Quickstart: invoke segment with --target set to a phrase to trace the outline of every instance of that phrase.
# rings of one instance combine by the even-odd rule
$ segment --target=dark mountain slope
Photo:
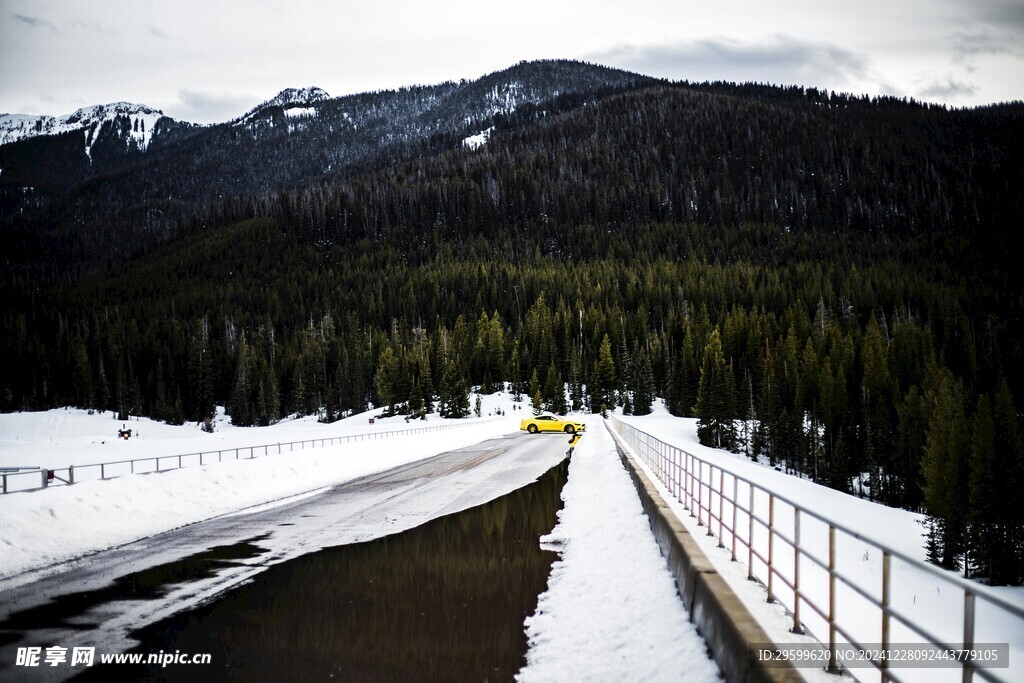
[[[653,80],[635,74],[576,62],[558,61],[521,64],[474,81],[453,82],[315,101],[303,107],[268,105],[235,122],[155,137],[148,150],[88,166],[93,172],[85,177],[81,171],[85,158],[78,138],[61,136],[35,139],[0,147],[0,212],[7,216],[3,230],[13,253],[22,255],[11,268],[29,267],[40,253],[64,275],[103,267],[109,259],[137,254],[172,236],[181,223],[203,205],[232,197],[259,197],[278,190],[343,179],[349,175],[460,147],[464,138],[489,128],[524,106],[534,112],[558,113]]]
[[[1024,136],[1020,131],[1024,106],[1007,107],[1002,117],[989,112],[955,112],[906,106],[896,113],[869,104],[763,103],[733,96],[709,95],[681,87],[665,87],[622,95],[586,109],[575,110],[545,124],[496,135],[484,148],[423,160],[411,166],[356,178],[344,185],[357,198],[366,186],[390,183],[389,189],[412,195],[376,208],[396,212],[379,218],[378,225],[433,225],[438,215],[482,225],[534,223],[547,219],[612,227],[663,220],[729,225],[752,221],[818,231],[878,231],[904,235],[941,231],[977,233],[1007,225],[1021,210],[1020,180],[1024,177]],[[435,190],[444,183],[454,188],[447,204]],[[456,210],[452,201],[477,208]],[[479,192],[487,195],[487,201],[477,201]]]

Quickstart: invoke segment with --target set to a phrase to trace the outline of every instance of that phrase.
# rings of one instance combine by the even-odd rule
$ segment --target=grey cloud
[[[705,39],[645,46],[621,46],[589,56],[597,61],[611,64],[654,76],[695,81],[712,80],[769,82],[776,84],[827,85],[834,86],[850,83],[868,76],[867,59],[858,53],[833,45],[809,42],[784,36],[776,36],[769,42],[745,43],[724,39]]]
[[[157,27],[149,24],[145,24],[143,28],[151,36],[163,39],[168,39],[169,37],[166,33]]]
[[[972,7],[982,21],[989,22],[1002,27],[1012,27],[1018,29],[1024,29],[1024,4],[1017,0],[974,0]]]
[[[998,34],[987,31],[959,31],[951,35],[954,59],[958,63],[970,64],[974,57],[982,55],[1007,54],[1013,54],[1018,57],[1024,56],[1019,40],[1012,35]]]
[[[82,20],[75,20],[71,22],[72,28],[85,30],[103,35],[117,35],[117,33],[103,26],[96,22],[90,22]]]
[[[1024,59],[1021,36],[1024,31],[1024,3],[1019,0],[975,0],[970,3],[961,3],[956,0],[946,0],[964,12],[964,19],[959,30],[954,31],[947,36],[952,48],[953,58],[956,63],[966,65],[969,69],[973,68],[975,57],[987,55],[1011,55],[1019,59]]]
[[[200,123],[216,123],[229,121],[240,116],[260,102],[258,98],[243,96],[235,94],[188,90],[180,90],[178,94],[179,103],[165,107],[164,112],[176,119]]]
[[[49,21],[35,17],[27,16],[15,13],[10,13],[12,18],[17,21],[28,25],[34,28],[46,28],[52,31],[56,32],[57,30],[56,26]]]
[[[959,81],[951,76],[945,80],[933,83],[920,91],[920,96],[925,99],[933,99],[941,101],[952,101],[959,97],[971,97],[977,93],[978,88],[975,84]]]
[[[952,35],[950,39],[953,63],[962,67],[969,73],[977,72],[979,58],[989,55],[1008,55],[1017,59],[1024,59],[1024,48],[1013,33],[976,30],[971,32],[965,31],[959,31]]]

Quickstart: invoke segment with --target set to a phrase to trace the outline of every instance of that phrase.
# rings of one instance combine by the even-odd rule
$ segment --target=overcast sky
[[[170,0],[0,0],[0,112],[61,115],[87,105],[124,100],[149,104],[176,118],[202,123],[232,119],[287,87],[319,86],[334,95],[475,77],[527,60],[547,58],[582,59],[670,79],[751,81],[812,86],[847,92],[898,95],[963,107],[1024,98],[1024,0],[519,0],[497,3],[463,0]]]

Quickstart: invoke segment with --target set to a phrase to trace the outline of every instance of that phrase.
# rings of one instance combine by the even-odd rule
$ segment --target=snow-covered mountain
[[[580,62],[555,60],[523,63],[479,78],[333,97],[319,87],[288,88],[239,117],[225,123],[201,126],[172,119],[149,107],[120,103],[87,108],[65,117],[0,117],[0,218],[39,210],[47,205],[67,207],[67,226],[108,225],[111,211],[125,216],[133,226],[144,213],[146,228],[131,237],[169,236],[183,218],[208,203],[235,197],[264,197],[281,189],[328,182],[425,156],[491,144],[501,132],[528,127],[541,120],[655,82],[637,74]],[[96,248],[104,260],[111,258],[109,243]],[[130,240],[120,239],[118,249]]]
[[[162,118],[167,118],[161,111],[143,104],[117,102],[81,108],[70,114],[62,116],[7,114],[0,115],[0,145],[42,135],[54,135],[78,131],[84,131],[83,145],[88,155],[93,147],[104,124],[120,120],[128,123],[123,134],[126,142],[133,141],[140,150],[148,147],[157,123]]]
[[[276,107],[281,107],[287,114],[294,110],[298,110],[305,114],[313,114],[311,105],[331,99],[330,95],[325,91],[316,87],[307,87],[305,88],[288,88],[281,91],[274,97],[255,107],[234,122],[240,124],[250,121],[266,110]]]

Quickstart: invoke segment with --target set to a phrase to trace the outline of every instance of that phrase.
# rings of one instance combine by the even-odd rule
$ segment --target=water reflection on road
[[[540,549],[538,538],[553,529],[568,468],[565,462],[529,486],[484,505],[431,521],[410,531],[368,542],[330,548],[273,566],[216,601],[155,624],[133,634],[142,643],[133,653],[211,653],[211,665],[94,666],[81,680],[237,680],[241,681],[322,680],[510,680],[523,664],[527,645],[523,625],[545,587],[555,553]]]

